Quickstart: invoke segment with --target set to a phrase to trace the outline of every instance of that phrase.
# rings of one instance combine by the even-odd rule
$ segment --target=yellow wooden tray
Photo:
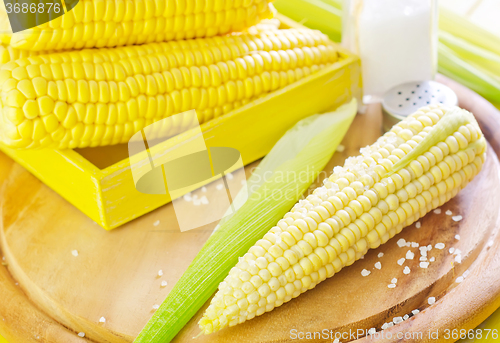
[[[131,170],[130,162],[126,145],[76,150],[13,150],[1,145],[0,149],[100,225],[107,230],[113,229],[171,201],[170,195],[160,195],[144,194],[136,190]],[[358,57],[339,47],[341,57],[337,63],[286,87],[261,98],[227,114],[203,124],[201,128],[207,148],[214,147],[230,147],[238,150],[245,165],[265,156],[284,132],[299,120],[310,115],[323,112],[338,106],[354,97],[360,97],[361,87],[360,61]],[[164,151],[196,135],[197,130],[190,130],[167,140],[158,146],[158,150]],[[283,16],[277,16],[283,27],[299,27],[300,25]],[[199,183],[192,188],[200,187]],[[193,189],[187,189],[186,193]]]

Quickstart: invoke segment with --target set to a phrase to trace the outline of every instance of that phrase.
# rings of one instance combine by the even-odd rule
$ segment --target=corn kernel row
[[[2,106],[0,137],[5,144],[15,148],[40,147],[71,148],[126,143],[135,132],[163,118],[195,108],[202,123],[303,78],[337,61],[338,55],[334,45],[323,35],[315,31],[294,29],[254,34],[249,33],[179,42],[154,43],[141,46],[54,53],[23,58],[4,64],[0,69],[0,101]]]
[[[431,106],[422,109],[396,126],[373,145],[363,149],[360,156],[348,159],[343,167],[337,167],[333,174],[317,189],[305,199],[297,203],[291,211],[244,255],[222,283],[200,322],[200,328],[206,334],[241,323],[269,311],[298,296],[362,257],[366,252],[386,242],[404,228],[453,197],[481,170],[484,161],[486,145],[479,128],[472,124],[463,125],[454,133],[421,155],[407,166],[391,176],[387,176],[392,167],[418,145],[443,116],[447,108]]]
[[[23,31],[13,34],[3,34],[0,40],[10,42],[11,46],[16,48],[35,51],[46,50],[63,50],[99,47],[111,47],[186,39],[209,37],[242,30],[256,24],[261,20],[273,17],[269,0],[239,0],[235,1],[215,0],[193,0],[189,1],[181,0],[108,0],[101,1],[89,0],[80,0],[79,4],[73,9],[62,16],[32,29]]]

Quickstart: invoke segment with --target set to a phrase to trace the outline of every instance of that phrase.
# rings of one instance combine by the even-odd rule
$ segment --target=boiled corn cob
[[[28,30],[0,35],[0,41],[9,42],[12,47],[29,50],[64,50],[97,47],[111,47],[214,36],[242,30],[255,24],[261,20],[272,17],[272,8],[269,0],[158,0],[81,0],[75,8],[64,15],[49,22]]]
[[[446,202],[468,184],[481,169],[485,158],[486,142],[474,118],[469,112],[456,108],[449,109],[439,106],[429,106],[421,109],[394,127],[374,144],[361,150],[361,156],[348,158],[343,167],[336,167],[333,174],[307,198],[298,202],[276,225],[244,255],[221,284],[199,324],[203,333],[208,334],[244,322],[271,310],[313,288],[319,283],[362,257],[369,249],[373,249],[384,243],[430,211]]]
[[[319,32],[306,29],[291,29],[262,32],[257,34],[243,33],[219,37],[106,49],[92,49],[35,56],[10,62],[0,67],[0,140],[13,148],[38,147],[71,148],[126,143],[136,132],[158,120],[192,109],[196,109],[201,123],[228,112],[268,93],[292,83],[338,60],[338,56],[335,45]],[[183,127],[170,127],[164,135],[176,134]]]

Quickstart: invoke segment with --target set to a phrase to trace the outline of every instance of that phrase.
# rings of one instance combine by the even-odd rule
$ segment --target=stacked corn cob
[[[18,148],[48,147],[61,149],[89,147],[125,143],[139,130],[161,119],[195,108],[201,123],[228,112],[279,88],[283,87],[337,61],[338,55],[334,45],[321,33],[306,29],[277,30],[274,23],[266,23],[243,32],[214,36],[247,27],[270,15],[269,0],[227,1],[223,0],[169,1],[102,1],[84,0],[74,9],[63,16],[31,30],[1,37],[10,45],[0,46],[0,57],[3,64],[0,68],[0,140],[9,147]],[[170,136],[189,128],[189,123],[172,123],[163,134]],[[99,47],[103,48],[68,51],[56,50],[84,48]],[[39,49],[55,49],[51,53]],[[147,43],[142,45],[124,46],[137,43]],[[195,37],[203,38],[181,40]]]
[[[407,119],[395,126],[372,146],[362,149],[361,156],[348,158],[343,167],[336,167],[333,174],[311,195],[297,203],[289,213],[244,255],[221,284],[199,324],[205,334],[244,322],[282,305],[353,263],[372,249],[386,242],[404,228],[454,196],[472,180],[481,169],[485,158],[486,142],[474,118],[469,112],[456,108],[449,109],[438,106],[429,106],[421,109]]]

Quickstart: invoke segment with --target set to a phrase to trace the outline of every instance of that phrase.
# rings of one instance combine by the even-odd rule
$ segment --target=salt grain
[[[409,319],[409,315],[407,314],[403,316],[403,320],[405,320],[405,321]]]
[[[388,288],[392,288],[391,289],[396,287],[396,284],[390,284],[389,283]]]
[[[403,265],[406,259],[404,258],[402,258],[397,261],[397,262],[399,265]]]
[[[378,255],[378,258],[380,258],[384,256],[384,253],[380,252]]]
[[[228,180],[233,180],[234,177],[232,173],[228,173],[226,176]]]
[[[436,214],[441,214],[441,210],[439,207],[437,210],[436,208],[433,212]]]
[[[427,257],[425,256],[421,256],[419,259],[419,261],[427,261]]]
[[[431,305],[433,305],[436,301],[435,297],[430,297],[428,300],[428,304]]]
[[[401,317],[397,317],[393,318],[394,325],[395,323],[396,325],[403,322],[403,318]]]
[[[78,336],[83,338],[84,336],[85,338],[85,333],[84,332],[80,332],[79,331]]]
[[[336,151],[339,152],[343,152],[345,150],[345,146],[344,146],[340,144],[337,146],[337,147]]]
[[[162,281],[161,283],[161,287],[166,287],[168,285],[167,281]]]
[[[376,329],[374,328],[372,328],[368,330],[368,334],[371,335],[375,334],[376,333]]]
[[[426,269],[427,267],[428,269],[429,263],[429,262],[420,262],[420,268]]]
[[[192,201],[192,198],[191,193],[188,193],[184,195],[183,198],[185,201],[190,202]]]
[[[452,219],[453,221],[458,222],[462,220],[464,218],[460,215],[456,216],[453,216]]]
[[[406,245],[406,240],[402,238],[397,241],[397,245],[401,248],[401,247],[405,247]]]
[[[160,224],[160,220],[158,220],[153,223],[153,224],[155,227],[159,225]]]
[[[398,280],[396,279],[398,278],[394,278],[390,281],[394,284],[396,284]]]
[[[159,277],[163,276],[163,271],[161,270],[158,271],[158,276],[161,276]]]
[[[371,272],[365,269],[364,268],[361,272],[361,274],[364,278],[365,277],[371,274]]]
[[[431,257],[430,260],[430,262],[435,262],[435,257]]]
[[[436,249],[440,249],[441,250],[445,248],[445,244],[443,243],[437,243],[435,246]]]
[[[449,253],[452,254],[453,254],[455,250],[456,249],[452,247],[452,248],[449,249]]]
[[[206,196],[202,196],[201,200],[200,198],[201,203],[205,205],[209,204],[209,202]]]
[[[416,222],[415,227],[418,229],[422,228],[421,227],[421,223],[420,222]]]
[[[420,311],[417,309],[415,310],[413,310],[412,313],[413,315],[417,315]]]
[[[462,276],[460,276],[456,279],[456,283],[462,283],[464,281],[464,277]]]
[[[406,259],[411,260],[413,260],[415,254],[410,250],[408,250],[408,252],[406,254]]]
[[[460,235],[456,234],[458,235],[455,235],[455,239],[458,240],[460,240],[461,236],[460,238]]]
[[[375,266],[375,268],[380,270],[381,268],[382,267],[380,262],[376,262],[374,266]]]
[[[207,192],[207,188],[206,187],[202,187],[201,190],[203,192]]]
[[[153,305],[152,309],[153,307],[153,310],[155,310],[159,309],[160,305],[154,304],[156,305]]]
[[[415,242],[412,242],[412,248],[418,248],[419,247],[419,243]]]
[[[216,187],[217,190],[222,190],[224,187],[224,185],[222,184],[217,184]]]
[[[451,216],[453,214],[451,210],[447,210],[445,213],[446,215]]]
[[[432,248],[432,244],[429,244],[427,247],[427,251],[431,251],[433,247]]]
[[[106,321],[107,320],[103,317],[102,316],[99,320],[100,323],[105,323]]]
[[[461,255],[456,255],[455,258],[455,262],[460,264],[462,262],[461,257]]]
[[[334,338],[336,339],[332,342],[335,343],[340,343],[340,342],[338,338]]]
[[[74,257],[77,257],[79,255],[77,250],[72,250],[72,252],[71,252]]]
[[[411,271],[409,267],[407,266],[406,266],[403,271],[403,273],[407,275],[410,274]]]
[[[389,329],[389,327],[388,323],[384,323],[381,328],[382,330],[386,330],[388,327]]]
[[[488,241],[487,246],[488,247],[492,247],[494,243],[494,242],[495,241],[492,240]]]

